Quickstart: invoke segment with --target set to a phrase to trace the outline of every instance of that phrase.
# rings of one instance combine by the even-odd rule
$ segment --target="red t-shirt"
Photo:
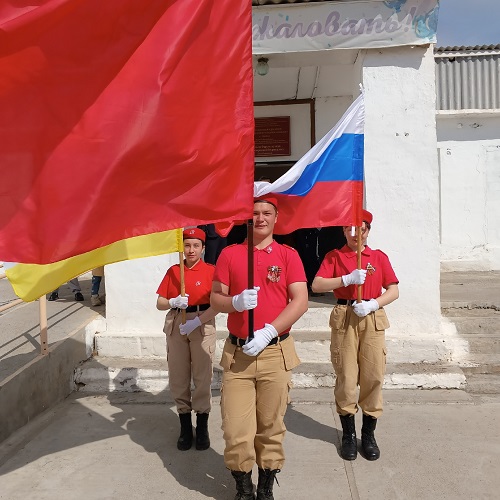
[[[189,295],[188,302],[190,306],[210,303],[210,295],[215,267],[212,265],[200,260],[192,268],[184,267],[185,289],[185,293]],[[157,294],[168,299],[176,297],[180,294],[180,265],[177,264],[170,267],[158,288]]]
[[[259,286],[258,299],[258,304],[254,311],[254,330],[263,328],[265,323],[271,323],[280,314],[290,301],[288,290],[289,285],[296,282],[307,282],[303,266],[298,254],[293,248],[281,245],[274,241],[263,250],[254,249],[254,286]],[[247,262],[248,248],[246,242],[238,245],[232,245],[224,249],[217,260],[214,281],[219,281],[229,287],[229,295],[233,296],[240,293],[248,287],[248,269]],[[228,329],[231,334],[245,339],[248,335],[248,311],[228,313]],[[286,333],[289,329],[281,333]]]
[[[373,250],[366,245],[361,255],[361,268],[368,270],[366,280],[363,286],[362,298],[367,299],[378,298],[382,293],[382,288],[386,289],[391,284],[398,284],[399,282],[391,265],[388,256],[380,250]],[[339,250],[337,249],[326,254],[324,259],[316,276],[324,278],[340,277],[350,273],[357,268],[357,253],[346,245]],[[339,288],[333,291],[336,298],[351,300],[356,299],[356,285],[349,285],[351,286]]]

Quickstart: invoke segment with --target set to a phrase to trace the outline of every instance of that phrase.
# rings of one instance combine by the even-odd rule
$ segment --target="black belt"
[[[232,344],[241,347],[246,343],[247,339],[238,337],[230,333],[228,337],[228,338]],[[268,343],[268,347],[270,345],[274,345],[285,340],[285,339],[289,337],[289,332],[285,333],[280,336],[274,338]]]
[[[346,305],[351,306],[357,303],[357,299],[348,299],[350,300],[344,299],[337,299],[337,304],[340,305]],[[368,301],[372,299],[370,299],[360,299],[363,301]]]
[[[207,310],[210,306],[210,304],[202,304],[198,305],[189,306],[184,310],[187,312],[194,312],[203,311]],[[174,308],[174,310],[178,311],[182,311],[184,309],[178,308]]]

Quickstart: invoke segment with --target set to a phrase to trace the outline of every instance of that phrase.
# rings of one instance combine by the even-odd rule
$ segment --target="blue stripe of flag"
[[[312,188],[316,182],[340,181],[363,181],[364,135],[360,134],[343,134],[338,138],[334,139],[316,161],[307,165],[303,172],[294,185],[287,190],[280,193],[301,196],[306,195]]]

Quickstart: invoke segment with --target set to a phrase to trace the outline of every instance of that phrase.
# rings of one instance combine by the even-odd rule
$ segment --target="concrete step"
[[[493,357],[477,359],[476,358],[476,362],[461,363],[460,367],[466,376],[473,374],[500,374],[500,364],[497,356]]]
[[[166,348],[165,335],[160,329],[156,332],[146,332],[136,333],[108,331],[104,328],[95,335],[95,350],[99,355],[107,357],[164,357]],[[309,340],[315,336],[322,341],[330,338],[328,327],[332,306],[321,307],[317,305],[305,313],[293,327],[293,333]],[[219,314],[216,318],[216,328],[219,339],[224,339],[228,335],[226,314]]]
[[[500,394],[500,372],[494,374],[485,374],[481,373],[475,374],[468,374],[466,377],[467,383],[465,389],[466,392],[476,394]]]
[[[488,310],[479,309],[472,310],[448,310],[443,311],[443,315],[455,324],[458,334],[474,334],[478,333],[483,334],[497,334],[500,338],[500,311],[490,309]],[[458,311],[462,312],[458,315]]]
[[[469,345],[469,351],[471,355],[481,354],[490,355],[497,355],[498,362],[500,362],[500,332],[497,334],[462,334],[461,337],[467,341]]]
[[[105,357],[130,358],[140,358],[149,359],[162,358],[166,356],[166,339],[164,333],[135,334],[123,333],[112,334],[105,332],[95,334],[95,349],[98,355]],[[293,333],[299,357],[304,361],[311,359],[318,361],[329,361],[330,331],[298,331],[294,329]],[[216,360],[220,358],[225,340],[229,332],[217,330]]]
[[[166,359],[148,359],[104,358],[97,356],[76,368],[75,372],[75,390],[94,393],[121,392],[139,392],[143,391],[155,394],[168,389],[168,372]],[[431,389],[440,388],[463,388],[466,382],[465,375],[459,367],[442,364],[420,364],[388,364],[384,387],[390,389],[419,388]],[[327,362],[304,362],[298,367],[292,371],[292,381],[295,388],[334,388],[335,379],[331,363]],[[219,389],[221,384],[222,372],[219,365],[214,365],[213,389]]]

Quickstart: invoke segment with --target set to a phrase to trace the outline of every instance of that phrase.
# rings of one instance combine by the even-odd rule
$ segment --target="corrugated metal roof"
[[[478,52],[496,50],[500,50],[500,44],[495,45],[487,45],[465,46],[458,46],[436,47],[434,50],[435,54],[439,54],[445,52]]]
[[[500,45],[490,45],[488,46],[462,47],[447,47],[436,49],[435,54],[436,70],[437,109],[442,110],[493,109],[500,109]]]

